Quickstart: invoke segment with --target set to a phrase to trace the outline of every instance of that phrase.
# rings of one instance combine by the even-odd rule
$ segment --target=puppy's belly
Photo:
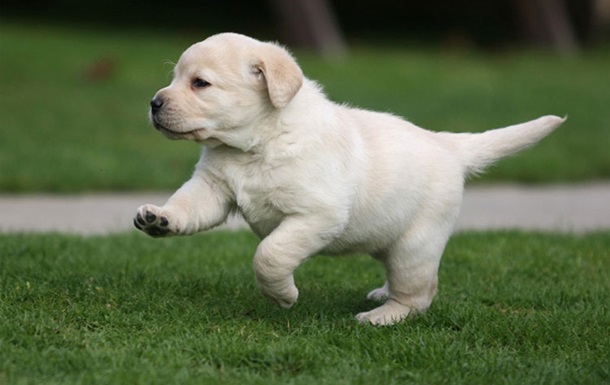
[[[398,218],[386,215],[385,217],[375,218],[378,220],[369,220],[364,223],[360,221],[348,223],[344,230],[335,236],[321,252],[335,255],[339,254],[359,252],[374,253],[385,248],[397,239],[404,230],[409,221],[404,218]],[[265,209],[259,207],[255,210],[251,209],[241,210],[242,215],[254,233],[262,239],[267,236],[277,228],[285,217],[282,212],[268,205]]]
[[[281,222],[285,215],[275,208],[269,205],[261,205],[256,207],[249,206],[247,207],[239,207],[240,211],[243,217],[255,234],[262,239],[269,235]]]
[[[375,253],[387,248],[390,245],[405,231],[405,227],[409,226],[409,221],[404,220],[400,223],[392,223],[392,221],[387,221],[384,218],[377,221],[372,221],[368,223],[348,224],[344,231],[324,249],[325,253],[333,254],[354,253]]]
[[[258,237],[262,239],[269,235],[279,224],[281,221],[277,220],[273,220],[267,219],[255,221],[250,220],[246,219],[246,221],[252,230]]]

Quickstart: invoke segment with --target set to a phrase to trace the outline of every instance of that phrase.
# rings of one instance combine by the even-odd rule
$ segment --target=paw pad
[[[149,210],[146,210],[142,213],[143,210],[139,210],[133,222],[135,227],[151,236],[155,237],[164,236],[170,232],[169,225],[169,221],[166,217],[157,215]]]

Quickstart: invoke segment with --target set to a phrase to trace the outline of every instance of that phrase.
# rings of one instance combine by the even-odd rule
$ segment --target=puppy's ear
[[[260,48],[258,63],[254,66],[262,73],[268,92],[271,103],[277,108],[283,108],[291,101],[301,87],[303,82],[303,75],[302,71],[292,56],[286,50],[275,44],[271,43],[263,43]]]

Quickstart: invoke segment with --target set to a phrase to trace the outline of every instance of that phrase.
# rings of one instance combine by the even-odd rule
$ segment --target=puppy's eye
[[[211,85],[210,83],[200,78],[197,78],[192,81],[192,87],[196,89],[199,89],[207,87]]]

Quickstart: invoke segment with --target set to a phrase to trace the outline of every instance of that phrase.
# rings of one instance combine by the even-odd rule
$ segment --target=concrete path
[[[601,229],[610,229],[610,182],[597,182],[581,185],[565,185],[537,187],[512,185],[474,186],[467,187],[457,230],[514,229],[571,232],[579,233]],[[58,232],[91,235],[115,233],[133,229],[132,219],[136,209],[143,203],[163,204],[171,193],[95,194],[61,196],[47,195],[0,195],[0,232]],[[235,229],[245,227],[244,221],[234,217],[223,228]]]

